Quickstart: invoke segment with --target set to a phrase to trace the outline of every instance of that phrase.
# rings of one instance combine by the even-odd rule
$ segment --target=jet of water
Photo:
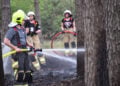
[[[62,56],[60,56],[56,54],[51,52],[52,53],[46,52],[40,52],[38,53],[43,54],[47,56],[51,56],[53,58],[59,59],[60,60],[67,61],[71,63],[76,65],[77,62],[76,59],[68,57]]]
[[[53,48],[55,49],[41,49],[44,51],[63,51],[67,50],[75,52],[75,51],[78,52],[76,51],[81,52],[85,52],[85,49],[84,48],[80,48],[76,49],[77,48],[71,49],[73,48],[67,49],[57,49]]]
[[[65,56],[60,56],[52,51],[56,51],[59,52],[68,50],[74,52],[78,52],[76,51],[81,52],[85,52],[85,49],[84,48],[80,48],[78,49],[43,49],[41,50],[43,51],[38,53],[43,54],[47,56],[50,56],[54,58],[61,59],[59,60],[67,61],[71,63],[76,65],[77,64],[77,60],[74,58],[72,58],[68,56],[67,57]]]

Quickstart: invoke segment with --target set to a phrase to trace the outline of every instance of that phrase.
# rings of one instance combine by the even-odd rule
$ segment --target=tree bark
[[[76,19],[75,17],[77,31],[79,36],[78,37],[78,47],[83,47],[84,45],[84,13],[85,7],[84,9],[85,5],[84,0],[75,0],[76,16]]]
[[[0,30],[0,86],[4,86],[4,77],[3,66],[2,57],[2,53],[1,40],[1,34],[2,30]],[[0,13],[2,12],[2,0],[0,0]],[[0,14],[0,28],[3,28],[1,27],[2,23],[1,18],[2,20],[2,15]]]
[[[40,14],[40,13],[39,0],[34,0],[34,5],[36,18],[39,23],[42,29],[41,19]],[[42,31],[41,34],[39,34],[40,39],[42,44],[43,44],[43,42]]]
[[[1,12],[2,14],[2,0],[0,0],[0,28],[2,28],[2,17]],[[0,30],[1,33],[3,31],[1,30]]]
[[[85,20],[84,19],[85,36],[85,50],[86,48],[85,57],[85,86],[109,86],[108,77],[107,63],[106,45],[106,32],[104,28],[104,22],[105,24],[104,20],[105,16],[104,18],[104,2],[105,0],[101,1],[103,0],[84,0],[85,2],[85,12],[84,16]]]
[[[4,38],[5,32],[6,32],[8,28],[8,24],[10,23],[10,15],[11,17],[10,12],[10,0],[2,0],[2,34],[1,32],[2,36],[2,40]]]
[[[2,45],[1,40],[1,31],[0,34],[0,86],[4,86],[4,75],[3,66],[2,53],[2,48],[1,43]]]
[[[108,63],[109,71],[109,76],[110,86],[120,86],[120,0],[107,0],[106,16],[106,28],[107,32],[106,30],[107,38],[107,48],[108,54],[109,60],[108,58],[109,64]]]
[[[41,27],[41,20],[40,13],[39,0],[34,0],[35,13],[37,21],[38,21],[40,25]]]
[[[83,48],[84,46],[84,14],[83,16],[84,12],[84,0],[75,0],[76,15],[76,20],[75,18],[76,22],[76,26],[78,35],[77,38],[77,48],[80,49],[78,48]],[[78,52],[77,57],[77,71],[78,77],[84,78],[84,52]]]

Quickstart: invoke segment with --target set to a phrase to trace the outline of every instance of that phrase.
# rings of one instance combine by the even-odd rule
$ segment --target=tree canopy
[[[63,12],[67,9],[71,10],[74,16],[75,14],[75,8],[74,4],[75,6],[74,1],[76,0],[39,0],[40,2],[40,11],[41,19],[43,34],[44,36],[44,34],[49,35],[49,37],[53,35],[55,33],[60,31],[60,27],[61,21],[63,17]],[[12,12],[16,11],[17,9],[21,9],[25,11],[26,14],[29,11],[34,11],[34,4],[33,2],[35,1],[31,0],[24,0],[24,2],[21,0],[11,0],[11,8]]]

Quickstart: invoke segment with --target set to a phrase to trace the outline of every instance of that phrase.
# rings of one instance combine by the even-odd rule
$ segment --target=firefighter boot
[[[23,82],[24,72],[19,72],[18,75],[17,82]]]
[[[65,42],[67,43],[64,43],[64,46],[67,50],[69,47],[69,43]]]
[[[74,41],[72,43],[71,41],[71,46],[72,48],[76,48],[76,45]]]
[[[24,82],[32,83],[33,79],[31,73],[32,72],[26,72],[25,75]]]
[[[65,56],[69,56],[69,49],[68,51],[69,47],[69,43],[64,43],[65,51]]]
[[[71,52],[72,57],[73,56],[77,54],[77,53],[76,49],[75,51],[76,45],[74,41],[72,42],[71,43],[71,47],[73,48]]]

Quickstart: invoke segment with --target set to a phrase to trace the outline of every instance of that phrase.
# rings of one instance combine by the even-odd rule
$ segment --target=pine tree
[[[106,28],[107,32],[106,30],[107,36],[107,48],[108,54],[109,60],[108,58],[109,64],[108,63],[109,71],[109,76],[110,86],[120,86],[120,0],[107,0],[106,13]]]
[[[85,4],[84,21],[85,37],[85,50],[86,48],[85,57],[85,86],[109,86],[108,77],[107,60],[106,43],[106,32],[104,24],[105,24],[105,4],[104,6],[105,0],[85,0]]]
[[[1,26],[2,34],[1,32],[2,36],[2,40],[4,37],[5,33],[8,29],[8,25],[10,22],[11,15],[10,14],[10,0],[2,0],[2,28]]]

